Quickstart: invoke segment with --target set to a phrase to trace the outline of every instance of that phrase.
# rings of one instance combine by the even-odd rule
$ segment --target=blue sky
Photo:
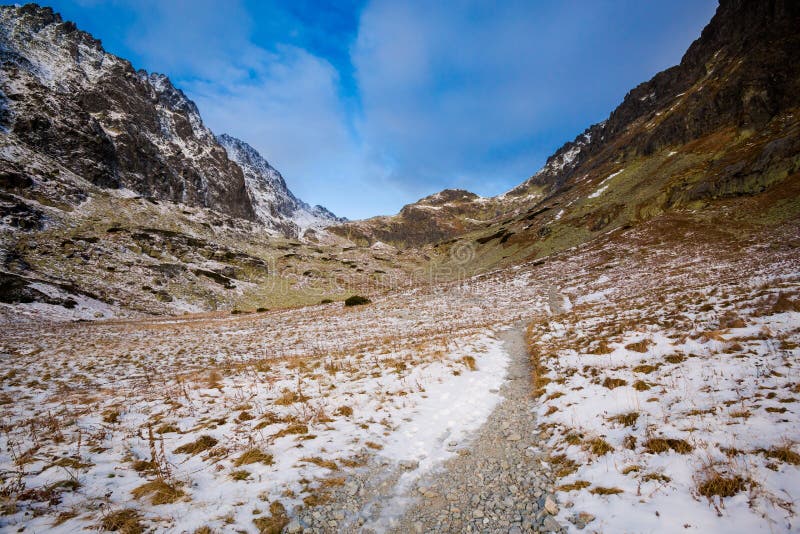
[[[715,0],[560,0],[487,2],[469,1],[458,2],[342,0],[333,2],[230,0],[57,0],[49,5],[101,40],[108,51],[129,59],[135,67],[165,73],[197,103],[206,124],[216,133],[229,133],[253,145],[283,174],[292,191],[308,202],[323,204],[339,215],[356,218],[397,212],[402,205],[445,188],[465,188],[482,195],[499,195],[532,175],[557,148],[592,124],[605,119],[631,88],[677,62],[714,13]]]

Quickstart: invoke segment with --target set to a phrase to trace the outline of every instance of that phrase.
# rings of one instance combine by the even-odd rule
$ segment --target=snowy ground
[[[580,512],[594,531],[723,531],[735,529],[790,531],[796,528],[798,416],[798,267],[796,246],[762,247],[758,237],[747,243],[715,243],[713,258],[706,243],[671,244],[629,231],[621,248],[613,238],[547,260],[479,276],[464,283],[429,287],[378,298],[369,306],[345,308],[338,304],[243,315],[207,314],[149,320],[64,324],[19,324],[0,333],[0,529],[71,532],[83,528],[129,529],[142,526],[165,532],[260,531],[282,524],[299,508],[324,503],[327,489],[347,483],[348,475],[378,455],[404,468],[398,493],[463,446],[498,402],[497,389],[504,379],[507,359],[495,333],[510,325],[528,321],[534,363],[541,365],[531,384],[542,393],[539,420],[546,439],[538,444],[551,455],[550,467],[562,475],[559,518],[566,526]],[[733,481],[730,497],[703,496],[700,488],[713,472]],[[791,227],[772,242],[794,242],[796,232]]]
[[[552,468],[561,475],[559,500],[571,506],[562,508],[558,518],[568,525],[581,513],[597,517],[588,528],[600,532],[785,532],[800,529],[796,514],[800,488],[800,367],[800,268],[795,260],[760,266],[757,261],[717,264],[718,271],[699,270],[691,274],[692,262],[681,256],[654,264],[660,275],[644,287],[631,283],[618,287],[608,278],[589,294],[578,284],[564,289],[578,304],[567,313],[534,321],[528,332],[534,360],[542,365],[537,384],[542,401],[537,414],[548,433]],[[764,251],[751,249],[752,258]]]
[[[497,404],[508,358],[494,332],[508,319],[489,322],[490,302],[473,302],[472,293],[453,288],[414,291],[369,306],[349,308],[334,304],[290,311],[232,316],[223,314],[87,324],[22,325],[3,335],[0,360],[2,427],[0,460],[4,496],[0,527],[65,532],[102,525],[107,529],[127,520],[170,532],[190,532],[202,528],[256,532],[300,507],[324,502],[327,488],[344,484],[347,474],[378,454],[403,467],[398,494],[465,444]],[[508,290],[500,283],[492,285],[501,299]]]

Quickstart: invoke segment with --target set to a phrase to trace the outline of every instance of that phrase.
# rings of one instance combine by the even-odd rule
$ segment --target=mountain
[[[321,206],[312,207],[296,198],[288,188],[281,174],[266,161],[253,147],[242,141],[226,134],[222,134],[216,138],[220,145],[226,150],[228,157],[242,169],[248,194],[257,219],[271,227],[279,229],[285,235],[297,237],[309,230],[318,230],[337,222],[343,222],[347,219],[337,217],[325,208]]]
[[[311,210],[293,196],[282,179],[274,180],[276,172],[252,148],[225,136],[218,139],[203,123],[196,105],[164,75],[134,70],[128,61],[104,52],[101,43],[49,9],[30,4],[22,7],[6,6],[0,8],[0,120],[5,157],[1,165],[12,174],[36,178],[37,170],[23,167],[25,160],[46,157],[91,183],[105,188],[126,189],[148,198],[213,209],[230,216],[261,222],[270,228],[292,236],[309,227],[319,228],[338,220],[323,209]],[[221,139],[232,140],[223,146]]]
[[[722,0],[714,17],[683,56],[680,64],[662,72],[631,90],[605,121],[590,127],[555,152],[538,172],[518,186],[498,197],[484,198],[463,194],[449,210],[431,210],[429,198],[403,208],[398,215],[344,224],[333,231],[366,244],[380,239],[401,246],[429,244],[443,250],[469,242],[478,249],[474,269],[541,256],[587,241],[605,233],[676,211],[692,211],[697,218],[712,213],[722,200],[772,194],[771,206],[780,201],[789,212],[795,209],[796,187],[800,162],[800,33],[800,3],[783,0]],[[764,213],[737,212],[737,216],[761,217]],[[419,232],[421,224],[435,229],[426,235]]]
[[[370,253],[344,252],[339,239],[318,230],[341,220],[322,207],[310,207],[292,195],[279,173],[248,145],[225,134],[217,138],[203,123],[195,104],[165,76],[134,70],[129,62],[105,52],[99,42],[47,8],[28,6],[0,6],[0,320],[30,316],[49,319],[87,319],[143,313],[163,313],[316,303],[323,297],[344,297],[342,288],[362,284],[376,272],[389,273],[393,268]],[[321,275],[326,268],[338,271],[333,283]]]

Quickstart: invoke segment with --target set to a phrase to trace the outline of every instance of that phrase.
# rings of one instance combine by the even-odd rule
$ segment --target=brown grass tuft
[[[722,498],[731,497],[744,490],[747,482],[744,478],[738,475],[729,476],[725,476],[712,469],[706,475],[704,479],[698,486],[698,493],[710,499],[715,496]]]
[[[145,527],[141,522],[141,516],[139,512],[133,509],[122,509],[110,513],[104,516],[100,525],[103,530],[108,531],[119,532],[122,534],[141,534],[145,531]]]
[[[289,523],[289,519],[287,515],[285,507],[280,502],[276,501],[270,505],[270,511],[271,515],[267,517],[262,517],[254,519],[253,521],[261,534],[280,534],[285,526]]]
[[[572,483],[563,485],[556,487],[557,491],[562,491],[567,492],[580,490],[590,486],[591,484],[590,482],[583,480],[578,480]]]
[[[251,448],[238,457],[234,462],[234,466],[238,467],[255,463],[261,463],[267,465],[273,465],[274,460],[272,455],[264,452],[257,448]]]
[[[218,443],[217,439],[208,435],[202,435],[195,441],[181,446],[174,450],[174,453],[179,454],[186,454],[195,455],[210,449]]]
[[[609,389],[615,389],[615,388],[627,385],[627,381],[620,379],[616,378],[606,377],[602,384],[605,387]]]
[[[584,448],[588,451],[597,456],[601,456],[614,451],[614,448],[603,439],[598,437],[586,442]]]
[[[693,447],[687,442],[681,439],[650,438],[644,443],[645,451],[651,454],[659,454],[668,451],[670,449],[680,454],[686,454],[692,451]]]
[[[175,502],[185,495],[184,491],[174,484],[169,484],[162,479],[158,479],[146,483],[132,490],[131,494],[137,500],[149,495],[151,503],[155,505],[170,504]]]
[[[614,495],[623,493],[622,489],[615,487],[595,487],[590,490],[591,493],[597,495]]]
[[[638,412],[633,411],[628,413],[620,414],[616,415],[609,418],[610,421],[615,422],[624,426],[629,427],[634,426],[637,421],[639,416]]]
[[[774,447],[766,451],[765,450],[765,455],[770,458],[776,459],[782,462],[794,465],[800,465],[800,455],[792,450],[792,445],[788,443],[783,445]]]

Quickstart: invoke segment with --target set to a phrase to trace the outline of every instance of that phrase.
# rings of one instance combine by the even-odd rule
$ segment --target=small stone
[[[558,532],[561,530],[561,526],[556,520],[551,517],[545,517],[543,524],[543,530],[547,532]]]
[[[544,503],[544,509],[551,515],[558,515],[558,507],[554,500],[549,496],[547,496]]]
[[[289,523],[286,527],[286,532],[290,534],[295,534],[299,533],[303,531],[303,527],[298,519],[294,517]]]
[[[507,441],[518,441],[522,439],[521,435],[517,433],[512,433],[506,437]]]
[[[345,512],[341,510],[337,510],[333,512],[333,518],[340,521],[344,520],[345,516]]]
[[[473,511],[473,517],[478,518],[482,518],[484,517],[484,513],[481,509],[477,509]]]

